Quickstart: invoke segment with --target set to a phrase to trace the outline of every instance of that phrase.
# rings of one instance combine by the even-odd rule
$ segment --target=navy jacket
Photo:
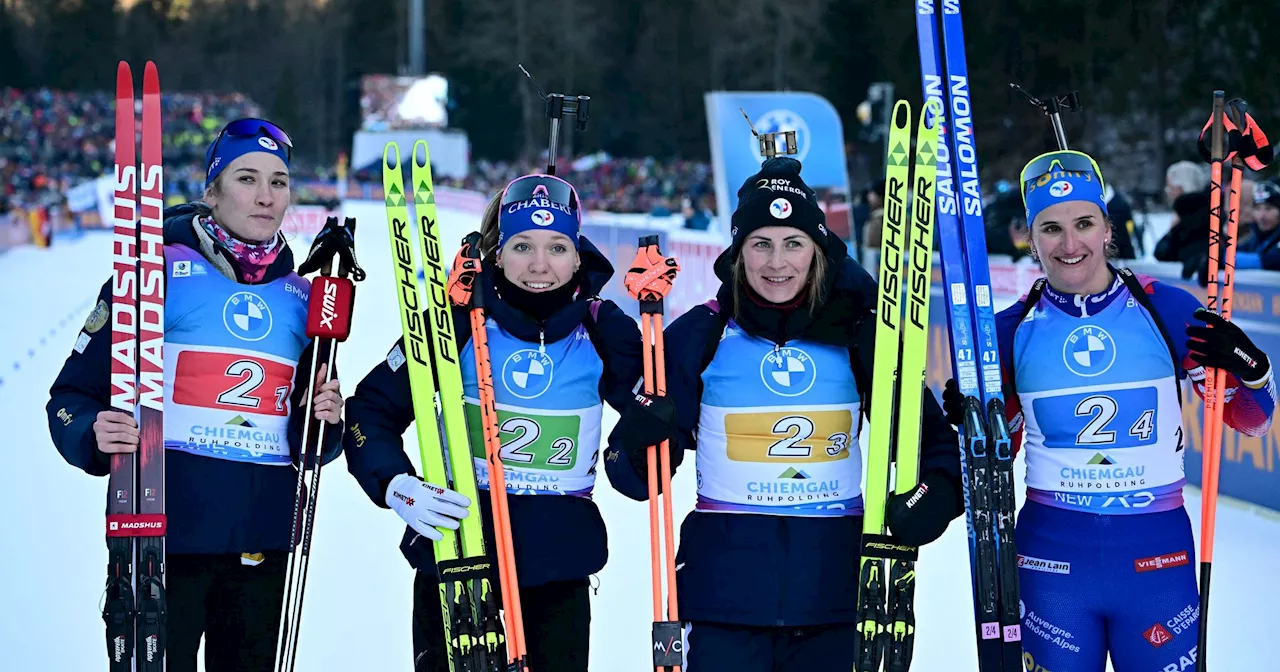
[[[827,518],[693,512],[683,521],[677,558],[680,611],[682,619],[756,626],[800,626],[856,622],[857,585],[862,517]],[[875,326],[873,306],[876,299],[876,282],[846,254],[843,244],[833,244],[828,253],[829,291],[827,301],[807,327],[785,327],[786,334],[754,332],[749,324],[738,323],[749,332],[783,345],[790,335],[849,347],[852,370],[862,398],[864,414],[869,412]],[[702,395],[701,376],[711,359],[734,302],[724,255],[716,266],[723,284],[718,295],[719,311],[701,304],[673,321],[664,331],[667,393],[676,403],[680,448],[694,450]],[[922,474],[935,469],[950,478],[958,494],[961,490],[958,439],[932,394],[925,394],[920,467]],[[616,489],[635,500],[648,499],[645,477],[635,472],[614,432],[605,456],[606,473]]]
[[[605,364],[599,386],[601,398],[618,410],[631,398],[631,390],[642,373],[641,338],[636,322],[611,301],[600,301],[595,319],[590,314],[590,301],[613,276],[613,267],[589,241],[580,237],[581,287],[577,299],[540,324],[501,299],[494,288],[493,275],[497,270],[486,260],[477,282],[478,291],[484,291],[487,315],[515,337],[536,344],[541,336],[547,343],[563,339],[585,322],[595,349]],[[507,495],[519,584],[529,586],[582,578],[600,570],[607,560],[607,538],[603,521],[595,502],[579,496]],[[374,503],[386,509],[385,490],[395,475],[417,472],[404,449],[402,436],[414,419],[407,366],[394,371],[384,360],[367,375],[345,407],[348,426],[345,440],[348,468]],[[432,543],[407,527],[401,548],[412,566],[431,575],[436,574]],[[454,307],[453,318],[459,350],[471,347],[468,309]],[[495,548],[489,495],[483,491],[478,494],[488,550]]]
[[[257,465],[199,456],[179,451],[165,451],[167,535],[165,548],[172,554],[233,554],[288,550],[297,478],[296,469]],[[52,440],[67,462],[96,477],[110,474],[110,457],[98,449],[92,426],[99,412],[110,409],[111,330],[109,325],[93,334],[81,332],[90,339],[82,352],[72,352],[53,384],[46,408]],[[291,405],[289,441],[297,457],[305,414],[297,411],[314,377],[310,369],[311,349],[309,345],[301,356],[295,374]],[[201,252],[201,246],[192,226],[196,207],[190,204],[166,210],[163,236],[166,245],[180,244]],[[293,256],[286,246],[259,284],[273,281],[293,271]],[[332,461],[340,453],[342,425],[327,427],[322,462]],[[112,303],[111,280],[107,281],[99,293],[99,302],[109,307]]]

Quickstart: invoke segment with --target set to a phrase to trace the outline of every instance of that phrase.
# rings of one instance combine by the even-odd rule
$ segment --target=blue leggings
[[[1185,508],[1134,515],[1103,515],[1071,511],[1028,501],[1019,515],[1016,528],[1023,630],[1024,662],[1027,672],[1104,672],[1109,652],[1115,672],[1182,672],[1195,669],[1200,612],[1193,536]]]

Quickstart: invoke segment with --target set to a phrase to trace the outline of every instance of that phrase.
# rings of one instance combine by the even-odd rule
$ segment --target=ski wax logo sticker
[[[502,375],[503,386],[514,396],[524,399],[537,398],[548,390],[552,380],[554,368],[554,361],[550,356],[535,349],[522,349],[511,354],[503,364]]]
[[[542,209],[534,211],[531,215],[531,219],[532,223],[540,227],[550,226],[554,221],[554,216],[550,211]]]
[[[244,341],[260,341],[271,332],[272,318],[270,310],[266,302],[256,294],[242,290],[232,295],[224,305],[223,316],[224,324],[231,334]]]
[[[1108,371],[1116,360],[1116,347],[1113,339],[1107,331],[1097,326],[1089,325],[1079,327],[1071,332],[1064,343],[1063,354],[1064,363],[1071,372],[1083,377],[1092,377],[1100,375]]]
[[[769,390],[780,396],[791,397],[802,395],[811,389],[816,379],[816,368],[814,360],[803,350],[797,347],[791,346],[769,351],[761,361],[760,370],[762,381]]]
[[[788,109],[774,109],[763,114],[754,121],[754,127],[758,133],[774,133],[788,131],[796,131],[797,154],[791,157],[799,161],[804,161],[810,148],[810,133],[806,121],[798,114]],[[762,162],[765,158],[760,154],[759,142],[755,136],[744,134],[744,140],[750,143],[751,150],[756,162]]]
[[[770,212],[773,217],[780,220],[789,218],[794,210],[791,204],[786,198],[775,198],[770,205]]]
[[[271,151],[278,151],[280,146],[272,139],[265,136],[258,137],[258,144],[263,147]]]
[[[1054,183],[1050,186],[1050,191],[1051,195],[1057,198],[1062,198],[1070,195],[1073,191],[1073,187],[1071,183],[1065,180],[1061,180]]]

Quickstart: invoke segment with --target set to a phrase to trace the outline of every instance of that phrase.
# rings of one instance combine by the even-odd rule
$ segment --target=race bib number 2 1
[[[173,402],[185,405],[274,416],[286,416],[288,412],[288,401],[292,386],[294,366],[244,354],[203,352],[183,349],[178,356],[173,394]]]

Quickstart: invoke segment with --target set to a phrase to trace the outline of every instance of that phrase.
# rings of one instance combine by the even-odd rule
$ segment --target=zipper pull
[[[545,332],[541,327],[539,330],[539,350],[540,354],[545,354]]]

